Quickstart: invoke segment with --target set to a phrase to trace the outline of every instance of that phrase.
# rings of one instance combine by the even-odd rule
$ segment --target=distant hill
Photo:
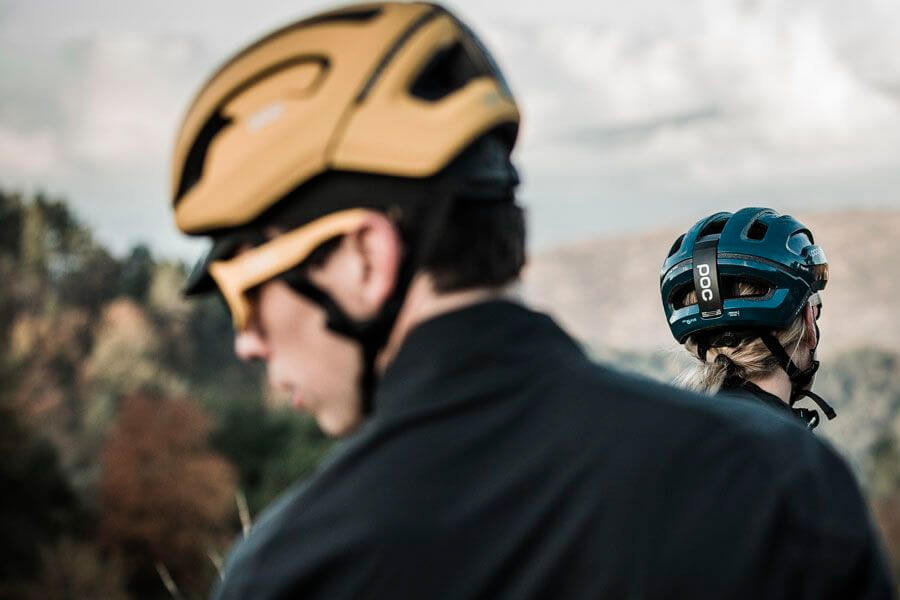
[[[574,335],[594,348],[643,353],[663,350],[674,346],[663,315],[658,289],[660,264],[671,244],[684,230],[671,229],[644,234],[589,240],[560,247],[532,256],[524,278],[523,291],[531,302],[556,316]],[[841,212],[795,214],[813,230],[817,242],[824,247],[830,264],[830,282],[823,296],[824,308],[821,324],[823,335],[821,352],[824,357],[868,344],[896,351],[900,346],[900,211],[853,211]]]

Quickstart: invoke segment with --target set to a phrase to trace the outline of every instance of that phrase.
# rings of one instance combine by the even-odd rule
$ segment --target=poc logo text
[[[700,288],[700,295],[703,300],[708,302],[713,300],[714,295],[712,289],[712,283],[710,275],[710,265],[703,263],[697,265],[698,273],[700,276],[699,282]]]

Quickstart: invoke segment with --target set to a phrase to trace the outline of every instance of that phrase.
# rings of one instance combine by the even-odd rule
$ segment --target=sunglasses
[[[350,209],[329,214],[245,251],[230,259],[211,262],[208,271],[216,283],[231,314],[235,331],[244,331],[250,322],[252,291],[260,285],[298,265],[323,243],[337,236],[349,233],[359,227],[367,217],[364,209]]]

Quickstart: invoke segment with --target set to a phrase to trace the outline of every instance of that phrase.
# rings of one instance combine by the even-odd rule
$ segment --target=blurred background
[[[0,0],[0,481],[5,492],[0,498],[0,598],[203,598],[233,540],[272,498],[309,473],[330,445],[307,419],[284,409],[262,386],[260,372],[233,359],[228,317],[214,300],[187,303],[178,294],[187,267],[204,246],[175,232],[168,203],[169,154],[176,128],[196,89],[219,63],[268,30],[330,5],[322,2],[192,0],[132,3],[109,0]],[[815,388],[837,408],[840,418],[819,427],[856,470],[891,554],[900,562],[900,319],[897,315],[900,234],[900,7],[895,0],[778,0],[592,1],[461,0],[445,3],[470,22],[496,54],[524,111],[517,161],[523,177],[521,200],[528,210],[531,260],[521,290],[526,299],[556,315],[602,362],[667,380],[685,365],[668,333],[657,294],[659,264],[675,237],[702,215],[749,205],[770,206],[808,223],[833,266],[821,324],[823,365]]]

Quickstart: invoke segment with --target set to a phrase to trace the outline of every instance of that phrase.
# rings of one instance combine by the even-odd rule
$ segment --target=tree
[[[64,537],[58,544],[42,549],[42,568],[40,578],[20,591],[19,597],[25,600],[59,600],[80,599],[131,600],[126,588],[126,576],[124,566],[119,556],[104,556],[93,544],[86,542],[77,542]]]
[[[90,354],[81,364],[81,372],[84,424],[86,430],[94,436],[102,436],[117,414],[120,398],[146,390],[172,395],[184,393],[184,385],[177,376],[166,369],[159,359],[160,345],[160,333],[141,306],[128,299],[122,298],[106,305],[94,333],[94,342]]]
[[[22,223],[24,216],[24,208],[20,195],[7,193],[0,189],[0,254],[6,255],[18,261],[21,246]]]
[[[0,581],[28,580],[37,574],[41,546],[53,543],[62,532],[73,529],[80,513],[77,501],[60,466],[55,448],[21,423],[16,412],[10,408],[7,384],[14,383],[14,375],[3,369],[0,378],[3,384],[0,388],[0,489],[5,490],[0,496],[0,526],[3,542],[0,546]]]
[[[121,274],[119,284],[119,292],[137,302],[142,303],[146,302],[154,270],[155,264],[150,251],[146,245],[140,244],[133,247],[130,253],[124,260],[121,267]]]
[[[268,410],[258,399],[246,398],[244,402],[231,404],[223,409],[224,413],[219,424],[211,438],[212,445],[236,466],[240,477],[240,488],[246,493],[252,514],[256,514],[289,486],[310,474],[332,444],[319,430],[313,419],[285,410]]]
[[[136,393],[125,399],[118,419],[111,431],[103,450],[101,536],[106,549],[120,551],[131,561],[137,586],[158,585],[155,564],[164,564],[182,588],[202,590],[207,587],[212,566],[206,552],[222,547],[230,536],[230,518],[234,508],[235,474],[227,461],[210,449],[206,441],[211,421],[186,399]]]

